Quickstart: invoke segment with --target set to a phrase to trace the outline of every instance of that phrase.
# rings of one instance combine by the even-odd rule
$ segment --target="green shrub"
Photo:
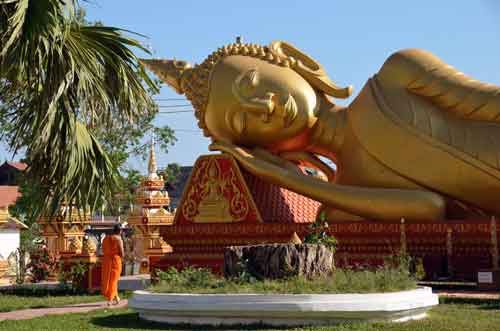
[[[62,261],[59,267],[59,281],[63,286],[67,286],[69,283],[73,289],[77,292],[84,292],[84,288],[83,283],[85,275],[89,267],[85,264],[80,262],[76,263],[72,263],[70,266],[66,266]]]
[[[46,246],[42,246],[35,249],[30,252],[30,263],[26,266],[31,278],[31,281],[35,283],[40,281],[47,280],[50,275],[56,270],[57,266],[57,259],[53,254],[49,252]]]
[[[338,243],[335,237],[329,234],[328,230],[329,226],[328,222],[326,220],[325,211],[323,210],[320,214],[317,220],[313,223],[309,225],[309,230],[307,234],[304,239],[304,243],[313,244],[320,244],[325,246],[329,248],[333,252],[335,252]]]
[[[415,259],[415,265],[414,274],[416,279],[419,280],[423,280],[426,276],[426,274],[422,258],[419,258]]]
[[[172,293],[288,293],[292,294],[309,293],[369,293],[398,291],[416,288],[416,280],[408,271],[405,264],[396,267],[390,263],[385,265],[371,270],[364,268],[338,268],[330,275],[309,280],[303,277],[297,276],[281,280],[260,280],[242,275],[237,278],[228,280],[213,274],[208,269],[188,267],[180,271],[174,268],[158,272],[159,282],[149,289],[155,292]]]

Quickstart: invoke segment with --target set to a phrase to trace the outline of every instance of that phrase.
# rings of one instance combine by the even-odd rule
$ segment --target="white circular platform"
[[[438,298],[429,287],[422,287],[414,290],[388,293],[360,294],[200,294],[171,294],[153,293],[145,291],[135,291],[133,296],[129,301],[129,307],[138,312],[141,318],[152,321],[176,324],[183,323],[198,325],[237,325],[258,324],[291,326],[296,325],[313,325],[371,321],[386,321],[401,322],[409,320],[424,318],[429,309],[438,304]]]

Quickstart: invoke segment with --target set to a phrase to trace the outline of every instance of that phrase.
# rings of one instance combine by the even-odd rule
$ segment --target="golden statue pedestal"
[[[303,239],[310,230],[309,225],[314,222],[320,207],[320,203],[296,193],[267,182],[242,169],[231,155],[224,154],[202,156],[197,160],[184,191],[172,225],[161,228],[161,235],[172,246],[173,252],[166,254],[152,265],[152,269],[166,269],[172,266],[179,267],[190,265],[210,268],[218,273],[222,272],[224,258],[223,253],[224,247],[242,245],[293,242],[296,237]],[[360,264],[377,266],[401,253],[421,259],[428,278],[447,277],[475,281],[477,269],[492,268],[499,261],[497,239],[499,235],[495,218],[487,219],[420,221],[391,221],[381,223],[368,220],[360,221],[329,222],[329,231],[339,242],[335,257],[337,266]],[[207,164],[216,161],[220,167],[219,180],[224,181],[221,199],[225,199],[230,206],[239,206],[229,211],[234,219],[230,222],[210,218],[211,213],[202,215],[203,222],[198,221],[203,210],[198,208],[207,193],[205,185],[207,178],[203,179]]]

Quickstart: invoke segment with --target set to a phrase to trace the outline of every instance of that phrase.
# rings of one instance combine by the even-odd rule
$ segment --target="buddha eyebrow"
[[[259,82],[259,76],[258,71],[255,67],[251,69],[246,71],[237,77],[233,85],[239,93],[243,96],[248,97],[252,95]]]

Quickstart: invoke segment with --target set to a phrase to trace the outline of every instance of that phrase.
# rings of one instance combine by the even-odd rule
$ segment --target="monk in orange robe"
[[[118,282],[122,269],[122,258],[124,254],[123,242],[121,236],[121,232],[122,230],[120,224],[114,226],[112,234],[105,237],[102,244],[103,258],[102,262],[101,285],[101,294],[106,297],[108,301],[108,305],[119,303],[120,299],[118,295]]]

